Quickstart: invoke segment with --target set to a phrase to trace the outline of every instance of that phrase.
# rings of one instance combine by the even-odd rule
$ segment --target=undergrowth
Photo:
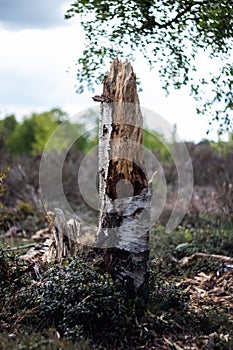
[[[190,296],[179,283],[186,277],[191,278],[201,272],[221,275],[225,271],[220,261],[211,257],[212,253],[232,256],[232,248],[233,234],[231,225],[200,225],[199,229],[188,224],[178,227],[173,233],[166,233],[162,226],[158,226],[152,230],[150,240],[151,253],[150,262],[150,298],[146,312],[142,319],[137,320],[134,301],[126,301],[124,291],[119,292],[110,276],[101,272],[93,256],[93,261],[86,261],[79,257],[68,260],[61,265],[46,266],[35,273],[38,266],[34,263],[26,263],[21,260],[19,255],[7,251],[5,246],[0,249],[0,342],[4,349],[81,349],[85,350],[94,349],[163,349],[161,341],[166,338],[195,343],[198,349],[204,349],[203,345],[206,338],[213,334],[214,349],[224,349],[229,350],[233,348],[233,320],[229,314],[229,310],[219,309],[214,305],[197,312],[190,307]],[[203,258],[191,260],[189,264],[182,267],[179,263],[183,258],[199,252],[211,255]],[[173,348],[167,344],[167,349]],[[191,344],[190,349],[195,349]]]

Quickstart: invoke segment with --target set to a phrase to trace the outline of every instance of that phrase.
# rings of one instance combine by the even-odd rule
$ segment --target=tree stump
[[[99,126],[99,180],[100,210],[99,227],[97,235],[97,246],[104,249],[104,256],[106,269],[110,273],[120,289],[124,289],[128,297],[133,299],[138,298],[143,306],[148,301],[148,258],[149,252],[148,245],[149,235],[150,205],[151,191],[143,163],[144,154],[142,142],[143,134],[143,120],[138,98],[136,82],[136,76],[130,63],[115,59],[111,66],[109,74],[104,77]]]
[[[95,244],[91,244],[93,248],[103,259],[103,269],[110,274],[115,281],[119,289],[124,291],[126,298],[138,300],[138,315],[143,310],[148,300],[149,289],[148,284],[148,262],[149,250],[148,246],[149,234],[151,190],[151,185],[144,168],[144,151],[142,143],[143,131],[143,120],[136,85],[136,77],[129,62],[121,62],[116,58],[111,65],[109,74],[105,76],[103,83],[103,96],[96,96],[92,99],[101,103],[99,127],[99,186],[100,208],[99,224]],[[83,233],[84,225],[73,220],[67,222],[64,214],[61,209],[56,209],[54,213],[48,213],[49,226],[54,238],[49,248],[46,256],[53,257],[55,261],[60,262],[67,257],[78,255],[79,247],[83,242]]]

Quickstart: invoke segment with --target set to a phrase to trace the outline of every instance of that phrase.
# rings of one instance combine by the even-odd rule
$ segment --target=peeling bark
[[[144,153],[142,144],[143,122],[136,86],[136,76],[129,62],[121,62],[116,58],[111,65],[109,74],[105,76],[103,83],[103,94],[105,102],[101,102],[101,108],[99,128],[99,157],[100,209],[99,228],[97,236],[97,246],[105,248],[105,257],[107,269],[121,288],[125,288],[130,298],[139,297],[143,305],[147,302],[148,294],[148,249],[150,205],[150,188],[143,164]]]

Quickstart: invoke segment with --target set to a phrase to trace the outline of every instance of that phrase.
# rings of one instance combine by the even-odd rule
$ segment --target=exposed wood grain
[[[147,261],[148,256],[149,221],[150,199],[150,189],[144,168],[143,161],[144,155],[142,143],[143,129],[143,120],[138,98],[136,82],[136,76],[130,63],[115,59],[111,66],[109,74],[105,76],[103,83],[103,95],[109,100],[101,102],[101,108],[99,130],[99,163],[100,185],[100,205],[101,209],[97,242],[97,246],[108,248],[105,255],[107,269],[122,288],[127,286],[127,291],[130,297],[141,297],[142,303],[146,301],[148,294],[148,287],[147,283],[148,271]]]

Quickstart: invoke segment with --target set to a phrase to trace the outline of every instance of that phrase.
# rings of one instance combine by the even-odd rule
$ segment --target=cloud
[[[88,107],[92,101],[90,92],[86,99],[75,93],[77,83],[76,76],[76,65],[77,58],[81,55],[84,44],[84,38],[81,34],[80,24],[76,22],[71,23],[65,22],[64,26],[52,28],[15,31],[9,31],[0,28],[1,45],[5,49],[1,51],[0,60],[0,117],[10,113],[16,114],[19,118],[24,115],[28,115],[33,111],[40,112],[58,106],[72,114],[86,108],[85,103]]]
[[[32,29],[39,29],[49,28],[61,25],[64,20],[64,0],[48,0],[44,1],[40,0],[0,0],[0,25],[5,28],[9,30]]]

